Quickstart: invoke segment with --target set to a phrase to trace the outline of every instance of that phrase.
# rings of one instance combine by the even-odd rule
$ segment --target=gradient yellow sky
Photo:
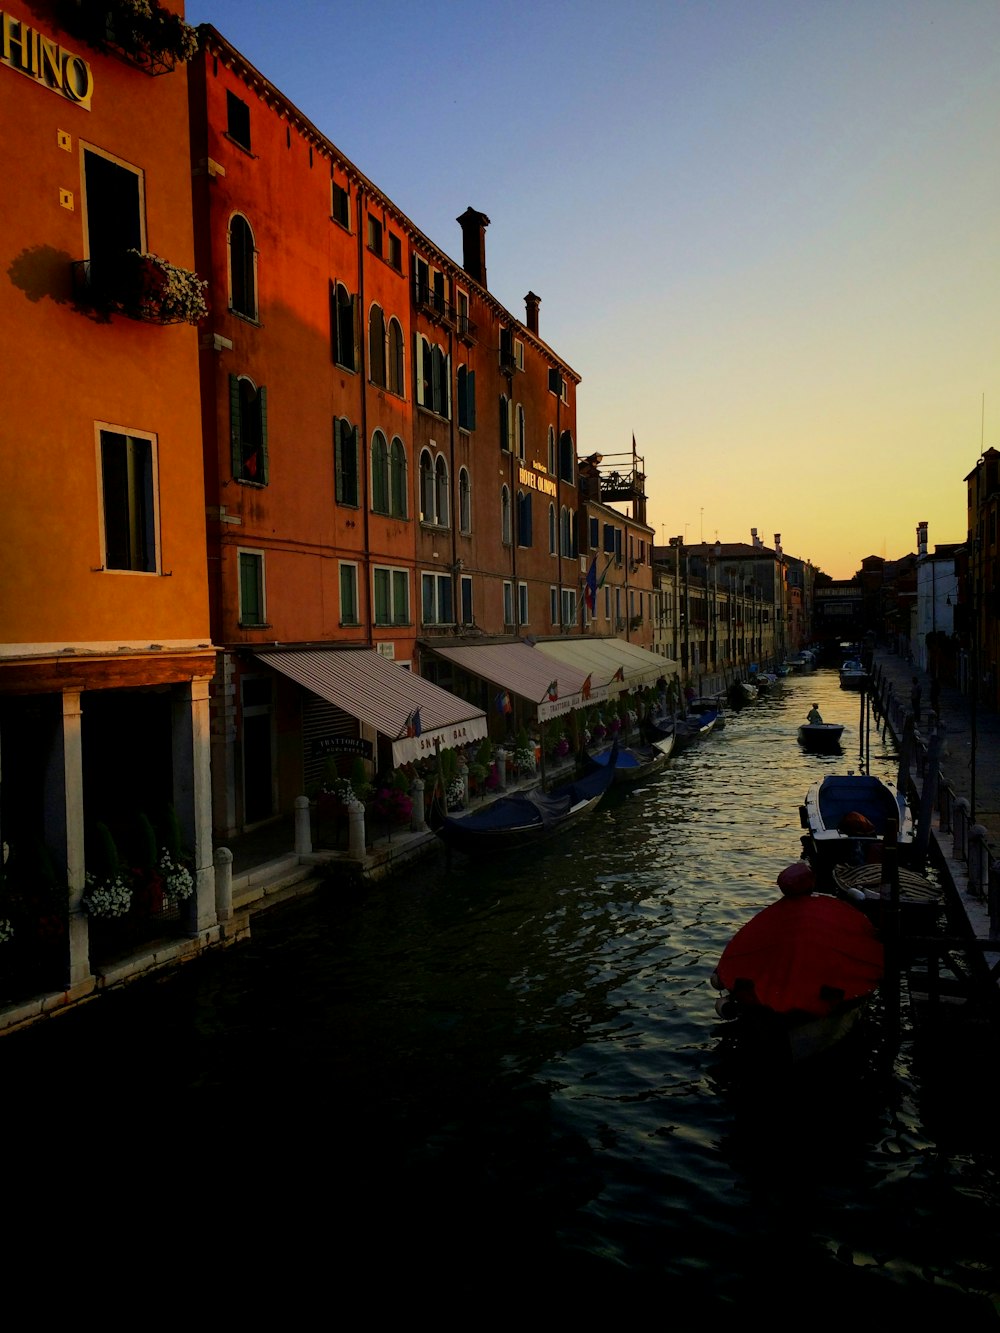
[[[540,334],[584,376],[578,400],[578,450],[608,454],[630,450],[633,432],[648,473],[649,517],[659,538],[748,540],[751,527],[835,577],[849,577],[869,553],[893,559],[914,550],[916,522],[928,520],[931,544],[965,539],[965,477],[985,447],[1000,447],[1000,4],[995,0],[671,0],[659,3],[513,0],[504,6],[456,0],[341,7],[310,0],[256,7],[241,0],[188,0],[187,17],[216,26],[448,254],[462,258],[457,217],[468,205],[486,212],[489,289],[522,320],[525,292],[541,294]]]

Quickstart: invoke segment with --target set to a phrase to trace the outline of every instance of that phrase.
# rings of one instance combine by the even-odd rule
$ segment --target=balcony
[[[458,314],[456,317],[456,331],[459,338],[470,345],[474,345],[478,341],[477,336],[477,327],[467,314]]]
[[[71,266],[74,298],[78,306],[104,315],[120,314],[139,321],[158,324],[197,323],[209,313],[203,294],[208,284],[191,271],[175,266],[158,256],[131,249],[118,255],[73,262]]]
[[[633,615],[629,621],[629,629],[633,631],[640,629],[643,623],[643,617],[640,613],[639,615]]]
[[[427,315],[436,322],[454,327],[457,319],[455,307],[446,301],[442,292],[433,288],[429,283],[417,282],[415,289],[415,301],[417,308]]]
[[[105,0],[81,4],[70,1],[59,9],[68,32],[100,50],[106,50],[132,66],[150,75],[160,75],[172,71],[177,64],[190,60],[198,50],[197,31],[178,15],[152,0],[149,4],[138,0]]]

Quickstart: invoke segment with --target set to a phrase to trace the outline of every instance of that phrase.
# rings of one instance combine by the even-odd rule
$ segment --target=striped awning
[[[486,716],[482,710],[370,649],[340,649],[298,650],[257,652],[257,659],[391,740],[393,761],[396,766],[435,753],[437,748],[452,748],[487,736]]]
[[[592,680],[588,688],[588,672],[566,663],[554,662],[529,644],[520,641],[514,643],[449,646],[434,644],[427,645],[433,652],[467,672],[519,697],[537,710],[538,721],[544,721],[607,699],[607,691]]]
[[[617,638],[598,638],[588,636],[536,642],[536,648],[551,660],[569,665],[592,675],[592,685],[607,686],[609,694],[616,695],[628,690],[653,684],[661,676],[668,678],[680,670],[677,662]]]

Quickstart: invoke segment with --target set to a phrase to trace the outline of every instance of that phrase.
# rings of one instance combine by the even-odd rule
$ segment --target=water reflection
[[[775,875],[801,852],[798,805],[822,772],[856,766],[862,730],[858,696],[840,690],[836,672],[820,672],[729,716],[725,731],[676,759],[646,788],[621,795],[541,854],[484,867],[442,859],[410,878],[359,893],[338,889],[255,918],[251,944],[157,984],[136,986],[42,1028],[5,1040],[2,1056],[27,1114],[83,1087],[91,1107],[152,1106],[176,1131],[157,1137],[158,1155],[210,1127],[214,1145],[240,1145],[248,1170],[227,1178],[224,1191],[238,1228],[280,1215],[286,1243],[311,1248],[324,1237],[340,1268],[376,1261],[423,1290],[438,1280],[451,1292],[488,1280],[501,1295],[519,1282],[562,1283],[565,1299],[620,1281],[630,1295],[647,1278],[682,1328],[762,1307],[773,1317],[864,1312],[866,1317],[958,1314],[966,1327],[993,1315],[997,1186],[991,1131],[942,1093],[908,1030],[897,1054],[871,1024],[827,1066],[792,1071],[770,1064],[715,1018],[707,979],[730,935],[776,895]],[[796,728],[815,698],[825,719],[845,722],[844,756],[807,755],[797,744]],[[871,733],[871,770],[894,780],[896,756]],[[316,1232],[295,1223],[320,1198],[325,1208]]]

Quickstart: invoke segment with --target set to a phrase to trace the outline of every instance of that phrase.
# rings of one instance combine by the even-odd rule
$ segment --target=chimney
[[[540,297],[530,291],[524,298],[526,307],[526,325],[529,331],[537,336],[539,332],[539,315]]]
[[[463,236],[463,268],[472,279],[484,287],[487,286],[485,251],[485,229],[491,220],[484,214],[475,210],[470,207],[456,219],[462,228]]]
[[[922,556],[926,556],[928,552],[928,521],[918,521],[916,533],[918,548],[918,555]]]

